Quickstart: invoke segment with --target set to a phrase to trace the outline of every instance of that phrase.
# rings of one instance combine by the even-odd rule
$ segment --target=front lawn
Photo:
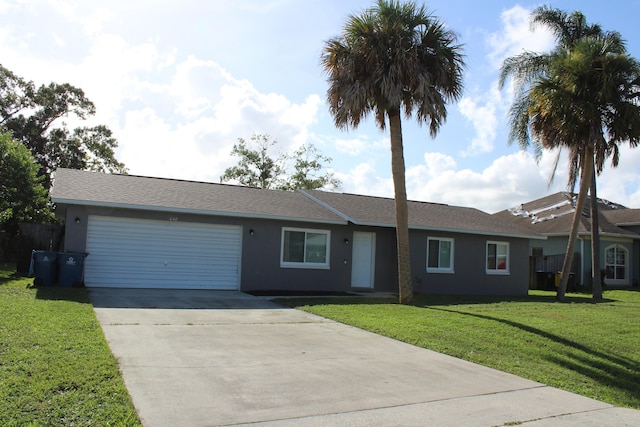
[[[29,288],[34,279],[23,278],[13,274],[8,265],[0,265],[0,426],[139,426],[140,423],[122,379],[115,359],[111,353],[84,289],[40,288]]]
[[[507,372],[552,386],[616,405],[640,409],[640,293],[636,290],[605,291],[605,302],[594,304],[588,295],[568,294],[567,303],[555,303],[555,293],[534,290],[529,297],[515,299],[483,297],[418,296],[410,307],[396,304],[395,300],[356,297],[311,299],[283,299],[278,302],[399,340]]]

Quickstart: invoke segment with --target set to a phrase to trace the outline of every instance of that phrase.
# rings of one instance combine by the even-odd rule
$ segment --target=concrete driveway
[[[266,300],[237,292],[146,290],[91,289],[90,294],[97,315],[113,353],[118,360],[134,404],[145,426],[222,426],[226,425],[313,426],[493,426],[519,422],[526,426],[563,426],[640,425],[640,411],[619,408],[514,376],[390,339],[292,309],[287,309]]]

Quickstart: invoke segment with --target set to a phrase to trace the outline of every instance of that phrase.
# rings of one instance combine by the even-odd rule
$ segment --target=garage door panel
[[[89,287],[123,287],[213,289],[238,289],[240,276],[241,228],[237,226],[169,222],[122,218],[90,216],[88,225],[87,250],[90,254],[86,261],[85,283]]]

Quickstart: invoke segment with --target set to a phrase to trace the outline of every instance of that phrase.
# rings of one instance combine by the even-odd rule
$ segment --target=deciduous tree
[[[69,130],[63,119],[70,116],[83,120],[95,114],[95,105],[87,98],[82,90],[69,84],[51,83],[37,87],[32,81],[27,81],[0,65],[0,130],[12,132],[13,138],[28,148],[39,165],[41,174],[45,177],[44,185],[48,186],[50,174],[58,167],[65,167],[110,172],[126,173],[126,167],[115,158],[115,150],[118,144],[111,131],[105,126],[81,127]]]
[[[39,222],[48,223],[54,220],[52,213],[48,204],[48,191],[42,184],[42,177],[38,176],[38,167],[28,149],[21,143],[13,140],[9,132],[0,133],[0,258],[7,254],[8,250],[16,238],[20,222]]]
[[[231,154],[239,158],[238,164],[226,169],[224,173],[220,178],[221,182],[234,181],[244,185],[265,189],[275,189],[293,191],[299,189],[336,189],[340,187],[340,181],[330,172],[324,171],[325,164],[331,162],[331,158],[320,153],[313,144],[306,144],[297,149],[293,154],[275,154],[271,152],[278,142],[271,139],[269,135],[255,134],[251,137],[252,147],[242,138],[238,138],[238,143],[234,145]]]

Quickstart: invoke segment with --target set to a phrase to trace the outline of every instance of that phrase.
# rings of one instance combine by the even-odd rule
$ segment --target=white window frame
[[[607,285],[629,285],[629,250],[624,246],[620,244],[613,244],[605,248],[604,254],[604,258],[605,278],[604,280]],[[607,251],[611,250],[612,249],[616,251],[621,251],[625,253],[625,262],[624,266],[625,270],[625,279],[611,279],[606,277],[607,265]],[[618,266],[617,261],[617,254],[614,254],[614,268]]]
[[[509,242],[499,241],[487,241],[486,244],[485,260],[485,264],[486,274],[491,275],[510,275],[510,247]],[[497,267],[498,263],[496,259],[496,269],[490,269],[488,265],[489,261],[489,245],[493,245],[491,244],[499,246],[506,246],[506,269],[498,269]],[[498,252],[496,246],[496,257]]]
[[[451,274],[454,273],[454,238],[431,237],[427,237],[426,269],[427,273],[447,273]],[[429,246],[431,241],[436,241],[441,242],[443,241],[450,242],[450,267],[446,268],[436,267],[429,267]],[[440,266],[440,259],[438,259],[438,263]]]
[[[317,269],[330,269],[330,252],[331,234],[330,230],[314,229],[305,228],[283,227],[281,237],[280,268],[294,268]],[[306,257],[306,233],[322,234],[326,235],[326,258],[324,263],[317,263],[304,261],[302,262],[296,262],[284,261],[285,236],[287,231],[300,232],[305,232],[305,248],[304,252]]]

